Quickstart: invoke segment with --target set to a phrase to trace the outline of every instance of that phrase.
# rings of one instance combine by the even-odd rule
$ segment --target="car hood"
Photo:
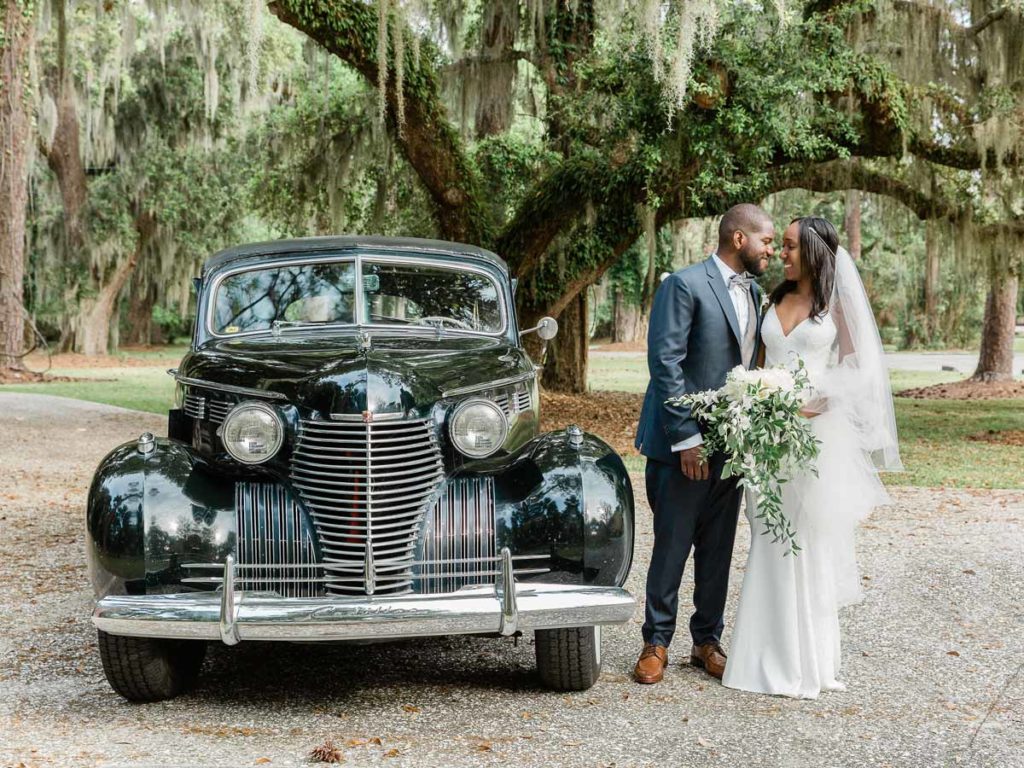
[[[452,335],[374,334],[367,350],[360,350],[356,334],[311,337],[287,332],[278,338],[264,337],[214,341],[185,356],[178,371],[178,377],[216,384],[278,393],[297,406],[318,411],[323,418],[330,414],[359,414],[367,410],[377,413],[417,413],[424,416],[443,393],[534,371],[524,352],[506,340]]]

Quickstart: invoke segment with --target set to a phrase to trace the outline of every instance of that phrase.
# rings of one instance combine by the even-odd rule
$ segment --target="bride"
[[[850,254],[840,247],[834,226],[819,216],[795,219],[785,231],[781,254],[785,280],[773,291],[761,329],[766,366],[791,363],[798,357],[804,360],[814,393],[804,410],[822,447],[813,472],[806,468],[782,486],[783,511],[792,523],[801,552],[785,557],[788,544],[762,534],[764,528],[749,493],[746,508],[752,537],[723,684],[734,689],[804,698],[816,698],[821,690],[841,690],[839,609],[862,598],[854,553],[854,528],[874,507],[889,501],[876,471],[901,469],[890,385],[880,339],[861,280]]]

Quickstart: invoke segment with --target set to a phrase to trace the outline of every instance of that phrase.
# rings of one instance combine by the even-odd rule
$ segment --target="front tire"
[[[540,677],[545,686],[560,691],[581,691],[589,689],[596,683],[601,671],[601,626],[589,626],[535,631],[535,646],[537,666]]]
[[[198,676],[206,651],[206,643],[202,641],[182,641],[112,635],[98,630],[98,642],[103,669],[108,682],[115,691],[130,702],[152,702],[170,699],[192,686]]]

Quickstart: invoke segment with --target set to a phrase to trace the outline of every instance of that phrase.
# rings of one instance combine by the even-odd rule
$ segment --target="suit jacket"
[[[679,464],[670,446],[698,434],[700,428],[687,407],[667,405],[667,398],[722,387],[729,369],[742,364],[741,348],[742,333],[722,275],[711,257],[703,262],[680,270],[663,280],[656,293],[651,315],[648,336],[648,362],[650,377],[641,412],[635,444],[644,456],[663,462]],[[761,292],[755,282],[750,289],[753,295],[756,325],[755,345],[751,365],[755,364],[760,350]]]

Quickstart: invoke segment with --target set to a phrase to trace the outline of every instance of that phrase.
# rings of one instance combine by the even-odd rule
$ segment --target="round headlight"
[[[482,399],[473,399],[460,404],[453,413],[450,424],[450,434],[455,447],[462,453],[473,458],[483,458],[492,454],[500,448],[508,434],[508,423],[504,413],[494,402]]]
[[[223,444],[228,453],[237,461],[248,464],[258,464],[267,461],[277,453],[283,443],[284,437],[284,424],[278,412],[272,407],[264,403],[253,401],[239,403],[226,416],[219,433]]]

